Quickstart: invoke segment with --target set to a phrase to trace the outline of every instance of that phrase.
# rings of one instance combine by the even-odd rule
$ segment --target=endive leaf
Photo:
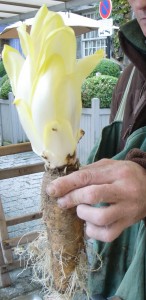
[[[78,77],[81,81],[82,82],[91,72],[104,56],[104,50],[100,49],[102,50],[98,50],[95,54],[87,56],[84,58],[77,61],[76,68],[76,72]]]
[[[15,106],[16,105],[19,116],[19,118],[21,122],[22,126],[25,131],[26,134],[28,138],[31,142],[33,149],[35,152],[36,153],[40,156],[42,155],[42,145],[43,141],[41,138],[41,136],[39,136],[37,131],[34,125],[32,118],[31,111],[27,104],[23,101],[20,99],[15,99],[14,102]]]
[[[32,25],[31,29],[30,34],[33,40],[34,39],[36,38],[38,33],[43,26],[42,25],[42,21],[43,23],[45,19],[48,15],[48,10],[46,5],[43,5],[38,11],[34,19],[33,25]],[[52,14],[54,14],[53,12]]]
[[[42,69],[36,78],[32,89],[32,97],[33,101],[31,105],[33,120],[37,129],[37,130],[42,136],[45,125],[45,124],[57,117],[57,109],[59,97],[62,93],[60,89],[60,82],[65,75],[65,71],[64,62],[61,57],[57,55],[53,55],[51,58],[46,61],[46,66],[42,66]],[[58,90],[56,100],[55,98],[56,94],[55,91]],[[45,67],[45,70],[43,69]]]
[[[3,60],[6,71],[10,79],[11,84],[12,88],[12,90],[15,96],[18,80],[20,73],[21,70],[25,60],[24,59],[17,50],[13,48],[8,45],[5,45],[3,50],[2,55]]]
[[[34,52],[34,48],[32,42],[32,41],[29,34],[26,31],[26,24],[23,23],[22,25],[17,28],[19,29],[17,29],[20,41],[21,47],[23,51],[23,53],[26,57],[28,55],[32,58],[33,58]]]
[[[17,83],[16,92],[15,96],[20,99],[27,103],[29,107],[31,102],[30,100],[31,94],[30,92],[32,88],[32,85],[34,73],[33,71],[34,71],[32,67],[32,61],[31,61],[29,56],[28,55],[21,69]]]
[[[42,51],[44,47],[45,41],[48,35],[54,30],[65,25],[60,15],[57,14],[48,10],[45,4],[38,12],[34,20],[34,22],[32,25],[30,34],[33,44],[34,42],[34,47],[36,54],[35,56],[37,56],[37,60],[39,63],[41,56],[42,58]]]
[[[66,68],[66,72],[67,74],[73,72],[74,70],[76,54],[76,41],[74,33],[72,29],[68,27],[62,27],[58,29],[53,31],[46,40],[44,47],[41,52],[40,55],[40,59],[39,61],[41,66],[46,63],[45,62],[46,60],[54,54],[57,54],[61,56],[64,61],[65,66]]]
[[[44,135],[44,141],[45,149],[47,149],[46,153],[48,154],[48,161],[50,161],[50,167],[53,168],[57,165],[57,166],[61,166],[65,164],[66,164],[66,159],[68,155],[73,155],[74,152],[76,148],[76,142],[72,132],[71,123],[63,119],[59,119],[61,120],[55,120],[51,122],[50,122],[45,126]]]
[[[80,91],[81,87],[80,82],[77,77],[76,79],[76,74],[73,73],[73,74],[62,76],[60,82],[59,80],[58,85],[56,89],[54,89],[54,98],[57,116],[61,116],[67,120],[72,124],[72,129],[75,136],[77,131],[79,127],[81,112],[82,105],[81,104],[81,93]],[[58,92],[61,91],[60,93]]]
[[[32,97],[33,101],[32,106],[33,119],[36,125],[37,130],[42,134],[45,124],[50,120],[60,117],[69,121],[72,125],[73,132],[76,136],[77,129],[79,126],[81,111],[81,102],[80,83],[74,74],[66,75],[65,71],[64,62],[62,58],[58,55],[54,55],[45,63],[45,72],[42,66],[42,70],[34,83],[32,91]],[[41,106],[40,103],[40,98],[41,100]]]
[[[43,14],[39,16],[39,23],[36,18],[35,18],[31,28],[30,34],[32,41],[36,43],[41,41],[43,43],[46,38],[52,31],[64,26],[65,26],[63,20],[60,15],[50,11],[44,16]],[[46,9],[46,7],[44,4],[44,9]],[[40,44],[41,43],[38,43],[38,47]]]

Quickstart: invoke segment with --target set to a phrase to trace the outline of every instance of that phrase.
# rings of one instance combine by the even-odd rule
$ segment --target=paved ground
[[[40,210],[40,193],[42,177],[43,173],[35,173],[37,174],[28,175],[9,179],[1,180],[0,183],[0,195],[3,205],[4,212],[6,217],[11,217],[16,216],[23,215],[35,212]],[[38,300],[43,299],[42,287],[32,281],[32,277],[31,268],[22,273],[22,269],[17,270],[10,272],[10,276],[12,281],[12,286],[5,288],[0,288],[0,300]],[[37,155],[32,152],[25,153],[17,154],[3,157],[0,157],[0,169],[6,168],[14,166],[31,164],[42,161]],[[14,226],[8,227],[9,237],[15,237],[20,236],[31,231],[42,230],[43,226],[40,219],[35,221],[28,222],[20,224]],[[84,300],[87,298],[85,296],[77,295],[74,300]]]
[[[35,173],[37,174],[28,175],[9,179],[1,180],[0,183],[0,195],[6,217],[10,217],[23,215],[39,211],[40,209],[40,193],[42,177],[43,173]],[[9,273],[12,280],[12,286],[8,288],[0,288],[0,300],[10,300],[22,294],[27,293],[38,290],[39,286],[31,282],[31,269],[28,270],[20,274],[22,270],[20,269]],[[24,153],[6,156],[0,157],[0,169],[7,168],[13,166],[24,165],[36,163],[41,161],[37,155],[32,152]],[[8,227],[9,237],[15,237],[20,236],[31,231],[36,231],[42,229],[42,225],[41,220],[32,221]]]
[[[0,194],[3,207],[6,217],[11,217],[16,216],[23,215],[39,211],[40,209],[40,193],[42,177],[43,173],[37,173],[35,174],[27,175],[19,177],[2,180],[0,182]],[[37,155],[32,152],[26,152],[28,153],[23,153],[12,155],[0,157],[0,167],[1,169],[10,167],[15,166],[31,164],[36,163],[41,161]],[[24,234],[31,230],[31,231],[35,230],[35,231],[39,228],[40,220],[36,220],[38,221],[33,221],[9,227],[8,229],[10,237],[13,237]]]
[[[37,284],[31,281],[31,269],[28,269],[28,270],[21,273],[22,270],[20,269],[10,273],[11,278],[13,283],[12,284],[10,287],[4,288],[0,288],[0,300],[7,300],[18,299],[18,297],[23,296],[22,300],[23,299],[27,300],[28,299],[37,300],[39,299],[28,298],[29,295],[35,295],[37,294],[42,300],[43,298],[42,288]]]

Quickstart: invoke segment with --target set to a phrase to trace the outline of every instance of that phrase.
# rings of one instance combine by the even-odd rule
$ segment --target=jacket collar
[[[146,37],[144,36],[138,23],[137,20],[132,20],[121,27],[119,33],[119,37],[122,49],[126,55],[131,61],[139,70],[143,75],[146,79]]]

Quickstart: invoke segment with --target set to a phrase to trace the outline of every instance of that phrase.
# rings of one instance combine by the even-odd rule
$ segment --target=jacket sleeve
[[[141,150],[137,148],[134,148],[130,150],[127,155],[125,159],[128,160],[138,163],[140,165],[145,169],[146,169],[146,152],[144,152]]]
[[[137,163],[143,167],[145,170],[146,168],[146,153],[137,148],[133,148],[135,149],[130,150],[127,155],[126,158],[126,160],[129,160]],[[143,219],[144,221],[146,227],[146,217]]]

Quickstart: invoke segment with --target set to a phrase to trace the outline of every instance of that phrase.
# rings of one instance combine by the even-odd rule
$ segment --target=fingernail
[[[67,208],[67,206],[63,198],[59,198],[57,201],[58,206],[63,209]]]
[[[55,195],[55,191],[54,187],[50,184],[51,185],[47,186],[46,191],[49,196],[54,196]]]

